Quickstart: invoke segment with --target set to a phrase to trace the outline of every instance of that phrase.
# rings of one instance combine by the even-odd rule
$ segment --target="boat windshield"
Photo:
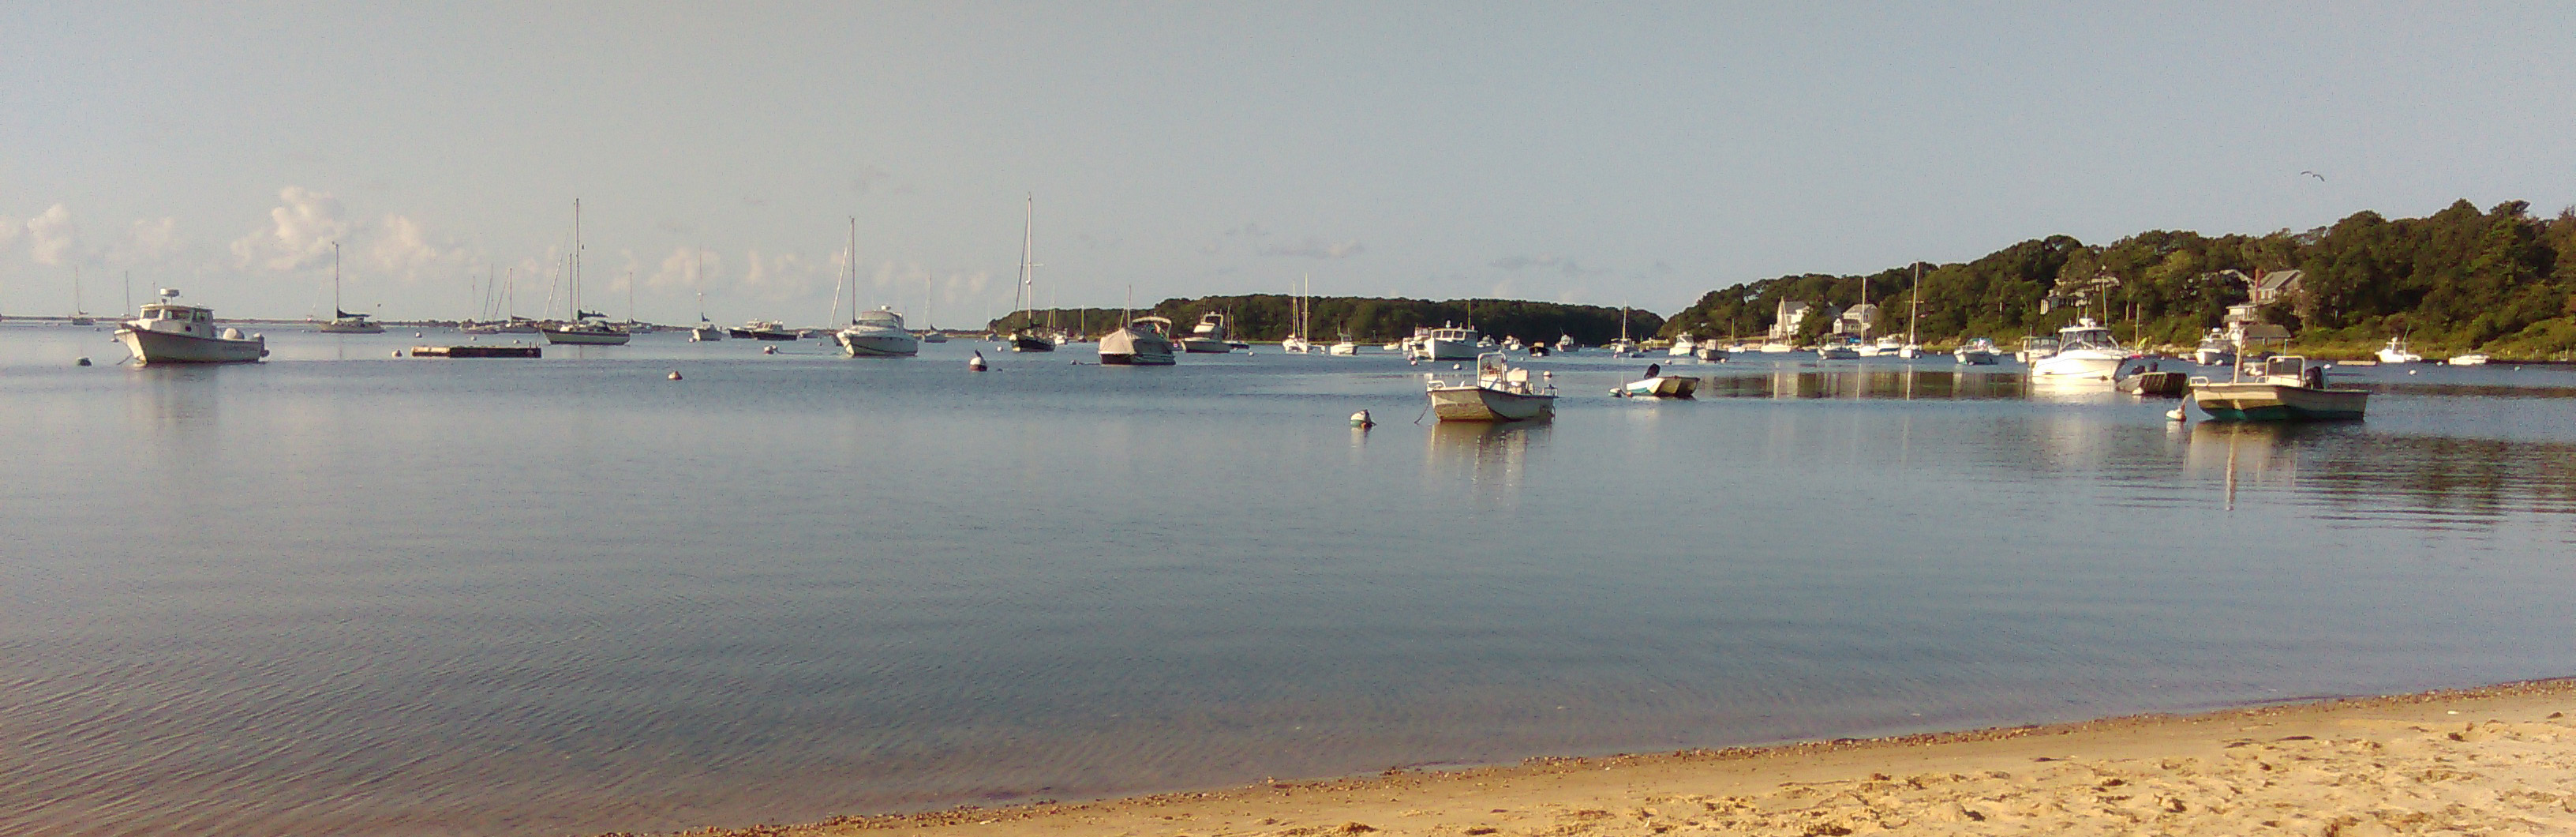
[[[2069,348],[2086,347],[2118,348],[2118,344],[2109,329],[2096,327],[2089,328],[2077,327],[2062,330],[2062,345]]]

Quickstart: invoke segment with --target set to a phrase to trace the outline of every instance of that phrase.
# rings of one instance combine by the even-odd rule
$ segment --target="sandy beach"
[[[2576,680],[2560,679],[2460,690],[1941,734],[1662,754],[1533,760],[1512,766],[1293,782],[1092,802],[836,819],[819,823],[688,832],[719,835],[975,835],[979,837],[1304,837],[1357,834],[1480,837],[1687,835],[1997,834],[2360,835],[2451,833],[2502,835],[2576,834]]]

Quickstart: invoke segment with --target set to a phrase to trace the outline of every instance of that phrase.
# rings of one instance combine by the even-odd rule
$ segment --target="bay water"
[[[651,334],[622,347],[548,347],[540,360],[434,360],[392,354],[464,336],[269,334],[275,356],[258,366],[132,368],[101,330],[11,324],[0,335],[0,832],[62,834],[547,834],[661,830],[1233,785],[1260,780],[2036,722],[2469,685],[2576,673],[2576,373],[2557,368],[2350,367],[2342,380],[2375,390],[2366,422],[2290,427],[2168,422],[2174,401],[2028,383],[2017,366],[1783,355],[1665,366],[1706,380],[1692,402],[1608,398],[1651,361],[1580,353],[1531,361],[1563,395],[1554,422],[1506,428],[1419,423],[1423,366],[1392,356],[1193,355],[1167,369],[1099,368],[1086,345],[1024,356],[961,340],[908,359],[844,360],[816,346]]]

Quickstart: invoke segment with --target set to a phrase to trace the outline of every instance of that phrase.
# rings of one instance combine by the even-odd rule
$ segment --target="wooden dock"
[[[415,346],[409,351],[412,357],[456,358],[538,358],[542,356],[542,346],[502,346],[466,345],[462,346]]]

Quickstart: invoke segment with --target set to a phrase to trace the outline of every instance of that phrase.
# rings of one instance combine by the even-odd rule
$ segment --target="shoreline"
[[[2521,834],[2576,829],[2576,676],[2401,694],[2280,702],[2184,714],[2154,713],[2050,724],[1596,757],[1536,757],[1513,764],[1286,781],[1085,801],[836,817],[804,824],[694,829],[679,834],[740,837],[929,833],[1019,837],[1423,834],[1504,837],[1655,834],[2124,833],[2144,828],[2175,832],[2371,835],[2478,826]]]

